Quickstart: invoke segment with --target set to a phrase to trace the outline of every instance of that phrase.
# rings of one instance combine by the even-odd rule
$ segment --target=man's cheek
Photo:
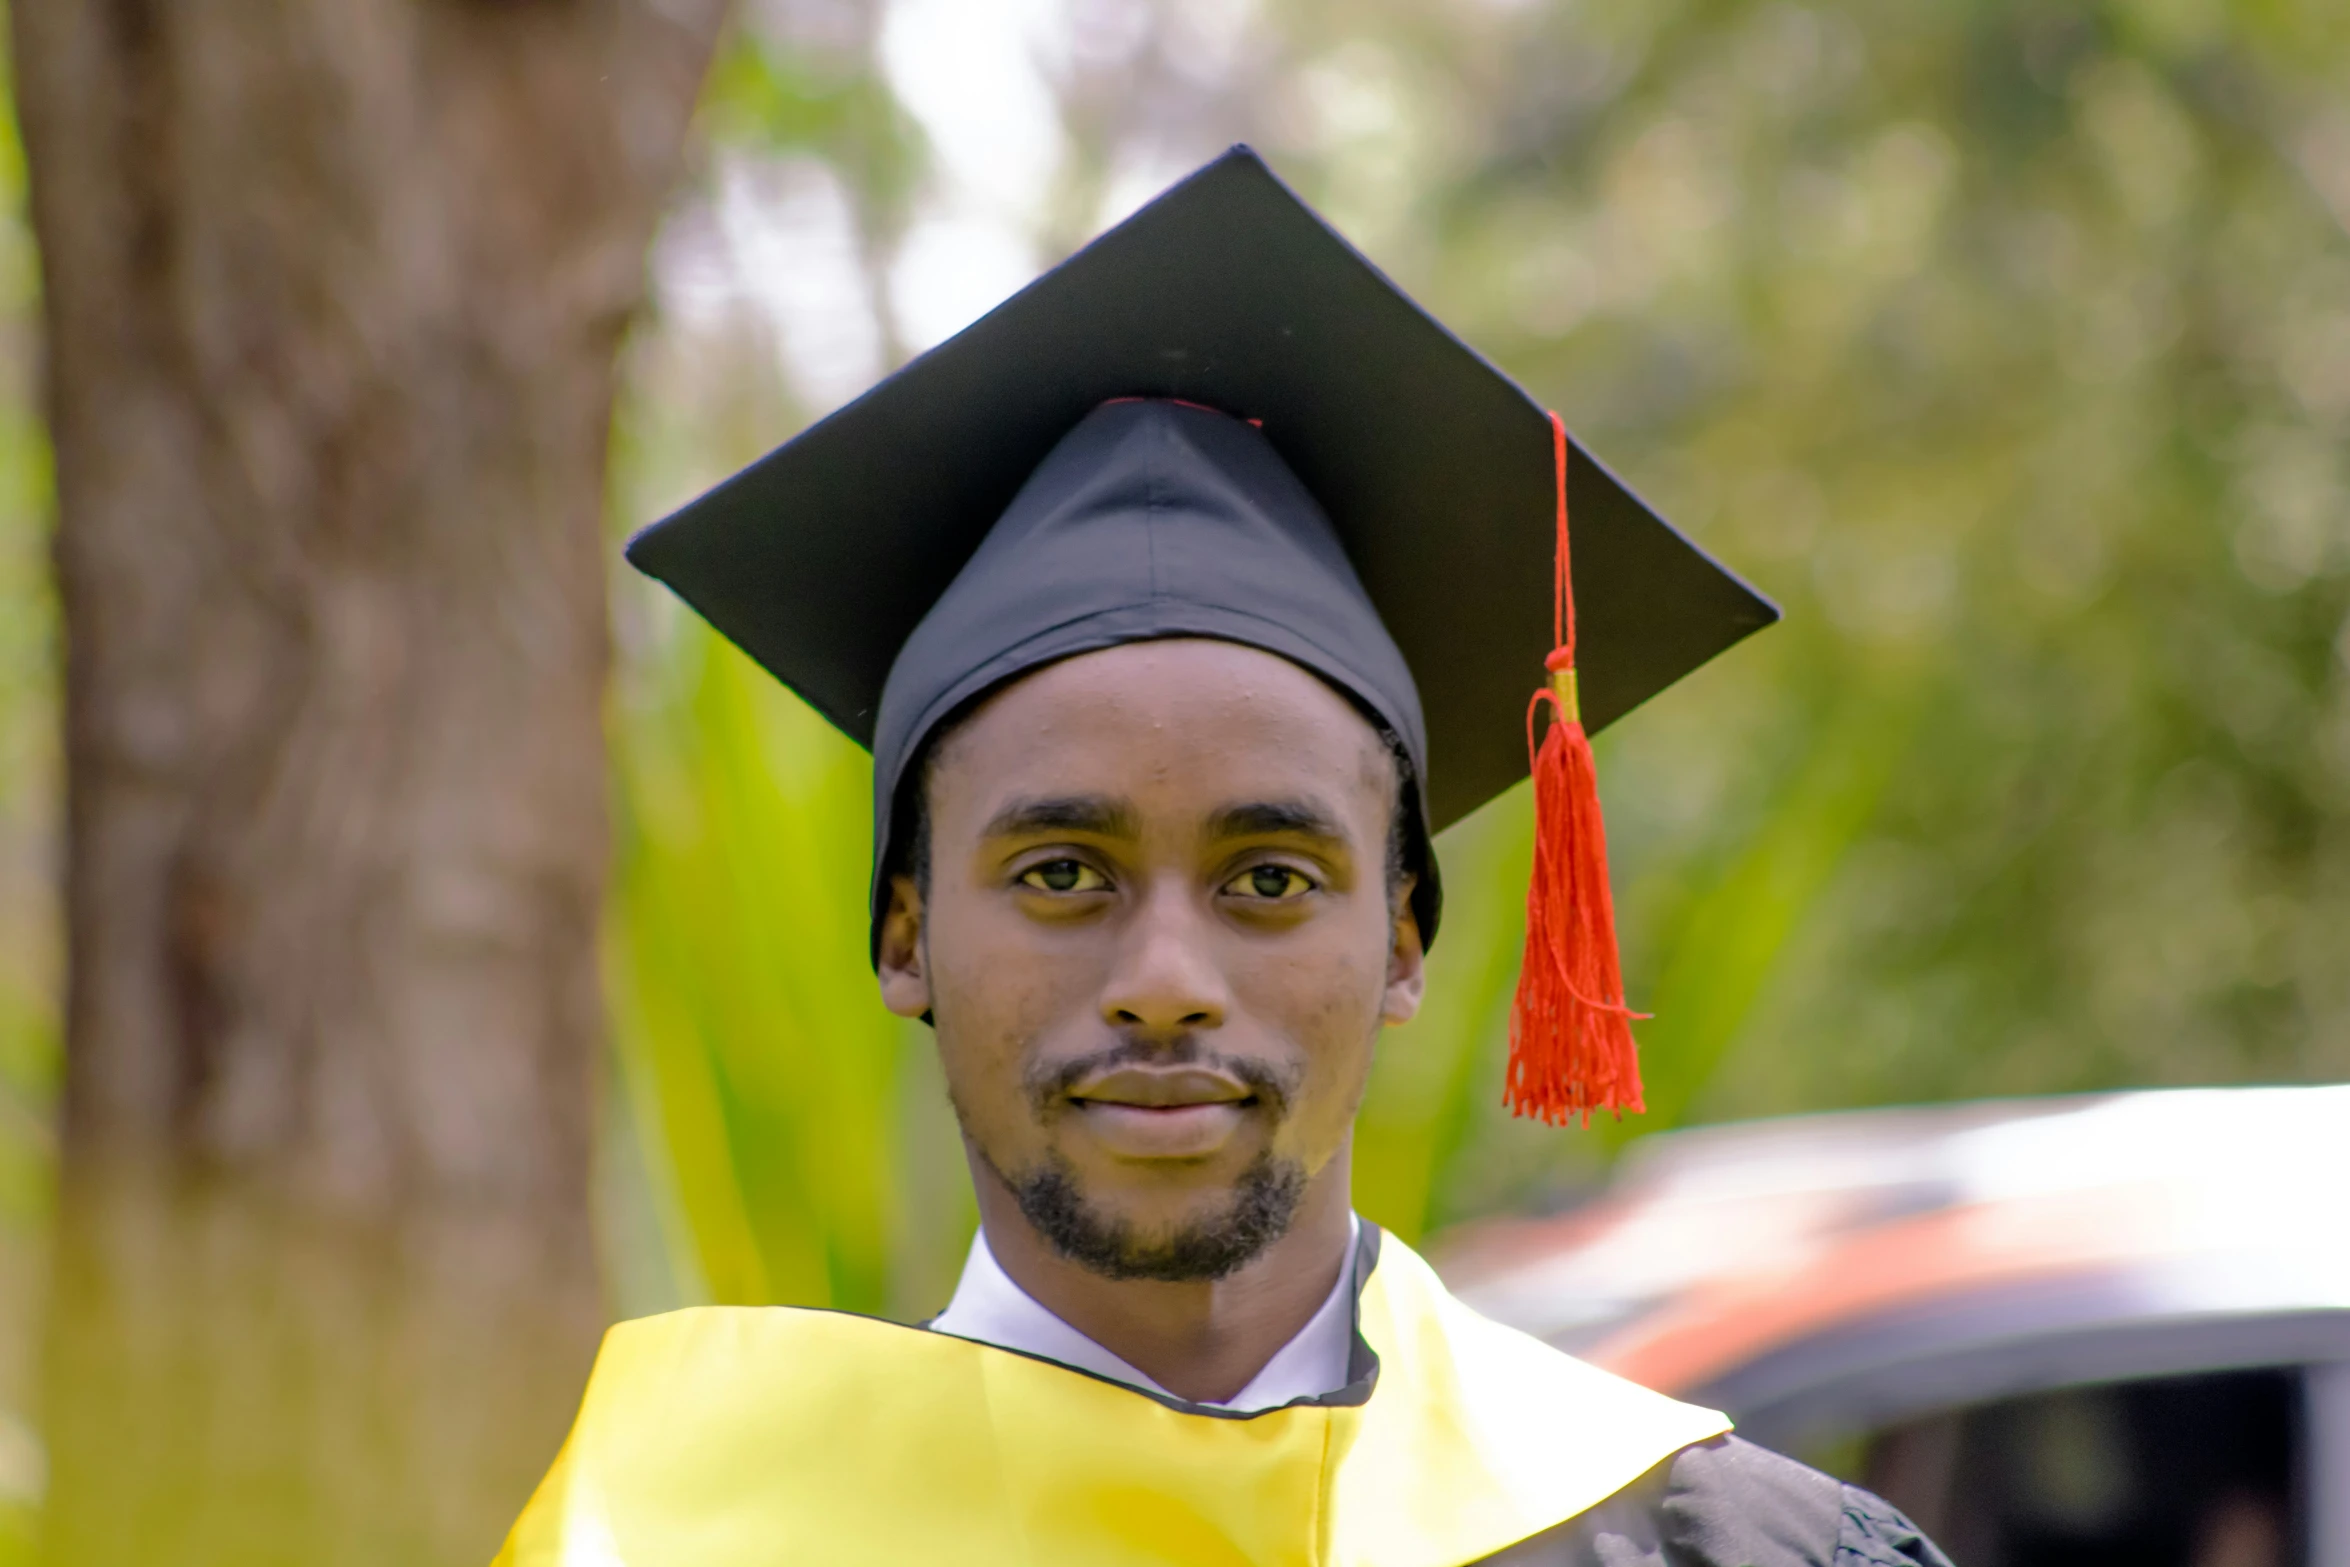
[[[1379,1030],[1385,975],[1384,966],[1374,972],[1352,964],[1343,975],[1324,974],[1321,985],[1300,993],[1312,997],[1309,1014],[1300,1020],[1298,1031],[1307,1056],[1306,1064],[1317,1121],[1350,1118],[1367,1084],[1374,1041]]]
[[[1359,961],[1350,955],[1284,962],[1251,975],[1245,990],[1265,1009],[1265,1015],[1280,1020],[1282,1030],[1318,1060],[1334,1049],[1344,1051],[1378,1019],[1387,981],[1384,950],[1375,962]]]
[[[983,952],[974,952],[935,970],[943,1005],[951,1008],[972,1065],[1002,1074],[1012,1083],[1020,1081],[1025,1057],[1078,1001],[1056,973]]]

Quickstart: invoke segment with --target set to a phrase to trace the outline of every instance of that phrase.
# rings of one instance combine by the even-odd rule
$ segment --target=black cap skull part
[[[906,644],[885,682],[874,743],[878,833],[894,832],[891,809],[929,737],[950,717],[1003,681],[1062,657],[1124,643],[1176,636],[1208,637],[1259,647],[1306,667],[1354,699],[1401,747],[1414,777],[1425,776],[1424,725],[1411,673],[1361,586],[1328,519],[1255,427],[1210,409],[1161,400],[1119,399],[1089,414],[1054,448]],[[1407,824],[1417,881],[1413,902],[1423,936],[1432,936],[1441,900],[1423,820]],[[877,865],[889,864],[892,845],[877,846]]]
[[[1121,642],[1183,634],[1221,637],[1288,657],[1346,691],[1398,737],[1412,764],[1426,831],[1438,831],[1528,775],[1525,708],[1552,644],[1555,469],[1551,420],[1541,405],[1412,302],[1242,147],[1175,186],[963,331],[633,540],[628,555],[876,756],[876,894],[900,787],[934,727],[984,690],[1053,659]],[[1569,468],[1582,721],[1593,732],[1778,616],[1769,603],[1684,538],[1580,448]],[[1421,928],[1433,934],[1435,878],[1427,875]]]

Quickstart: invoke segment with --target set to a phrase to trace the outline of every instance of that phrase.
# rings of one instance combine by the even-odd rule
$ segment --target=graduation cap
[[[1151,636],[1213,636],[1261,647],[1301,663],[1358,701],[1409,756],[1421,930],[1432,939],[1441,902],[1428,838],[1535,770],[1538,828],[1525,969],[1513,1022],[1510,1104],[1549,1120],[1640,1104],[1586,737],[1778,616],[1773,606],[1685,539],[1572,439],[1551,413],[1421,309],[1279,181],[1253,151],[1235,146],[951,338],[631,541],[626,553],[846,733],[876,752],[876,924],[883,905],[900,794],[927,739],[986,690],[1059,657]],[[1553,710],[1537,752],[1530,695]]]

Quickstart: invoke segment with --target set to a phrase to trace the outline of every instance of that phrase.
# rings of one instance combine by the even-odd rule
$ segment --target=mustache
[[[1034,1066],[1024,1075],[1023,1087],[1032,1105],[1041,1113],[1066,1096],[1082,1081],[1130,1065],[1160,1066],[1171,1065],[1196,1066],[1223,1072],[1242,1084],[1279,1115],[1297,1095],[1301,1072],[1256,1058],[1206,1050],[1188,1037],[1171,1048],[1133,1039],[1064,1062]]]

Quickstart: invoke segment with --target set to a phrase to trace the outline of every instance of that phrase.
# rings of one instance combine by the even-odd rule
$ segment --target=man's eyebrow
[[[1131,804],[1123,799],[1095,795],[1017,798],[1002,808],[986,823],[982,836],[990,838],[1039,835],[1066,832],[1098,837],[1131,839],[1139,835],[1139,821]]]
[[[1211,817],[1208,824],[1211,838],[1229,838],[1280,836],[1303,837],[1342,843],[1346,835],[1333,814],[1314,802],[1302,800],[1270,800],[1246,802],[1225,807]]]

